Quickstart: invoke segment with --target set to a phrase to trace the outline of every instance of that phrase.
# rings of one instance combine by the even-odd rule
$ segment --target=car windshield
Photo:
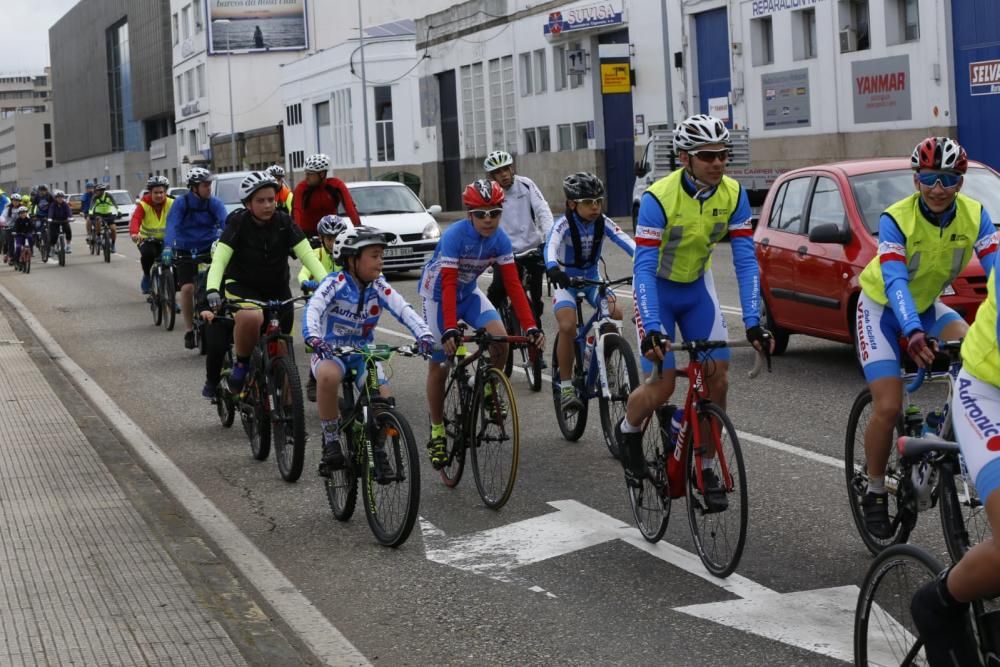
[[[215,196],[221,200],[225,204],[237,204],[241,203],[239,186],[242,179],[220,179],[216,181],[216,191]]]
[[[372,186],[349,188],[353,200],[360,216],[406,213],[424,213],[426,209],[416,195],[406,185],[387,185],[385,186]],[[344,215],[343,207],[341,206],[340,214]]]
[[[111,197],[114,201],[116,205],[128,205],[134,203],[129,193],[125,192],[113,192],[109,193]]]
[[[873,236],[877,236],[881,213],[890,205],[914,193],[912,170],[897,170],[853,176],[850,180],[865,226]],[[962,193],[982,203],[996,225],[1000,223],[1000,178],[990,170],[981,167],[970,169],[965,176]]]

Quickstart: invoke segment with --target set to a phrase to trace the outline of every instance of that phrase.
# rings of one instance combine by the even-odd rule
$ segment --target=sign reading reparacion
[[[752,4],[752,17],[758,17],[768,15],[781,11],[801,9],[819,4],[822,0],[754,0]]]

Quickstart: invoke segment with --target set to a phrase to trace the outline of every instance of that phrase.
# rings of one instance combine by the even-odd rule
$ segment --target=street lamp
[[[232,91],[231,60],[232,52],[230,46],[230,26],[231,21],[228,19],[217,19],[213,21],[213,25],[226,25],[226,33],[227,67],[230,121],[231,153],[232,170],[236,172],[237,158],[234,123],[234,115]]]

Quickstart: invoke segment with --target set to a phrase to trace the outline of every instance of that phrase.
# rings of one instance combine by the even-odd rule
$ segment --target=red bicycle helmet
[[[502,205],[504,198],[504,189],[495,181],[484,179],[480,179],[473,182],[467,186],[463,194],[463,203],[467,209],[488,208],[497,207]]]
[[[965,149],[952,139],[947,137],[928,137],[923,140],[915,147],[911,156],[911,168],[916,171],[924,169],[943,171],[951,171],[961,174],[965,174],[968,167],[968,158]]]

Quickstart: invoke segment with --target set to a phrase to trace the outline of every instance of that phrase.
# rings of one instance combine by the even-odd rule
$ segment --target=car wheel
[[[774,355],[779,355],[784,354],[787,349],[790,337],[790,333],[772,321],[769,315],[769,308],[765,299],[762,298],[761,317],[761,324],[771,332],[774,337],[775,343]]]

